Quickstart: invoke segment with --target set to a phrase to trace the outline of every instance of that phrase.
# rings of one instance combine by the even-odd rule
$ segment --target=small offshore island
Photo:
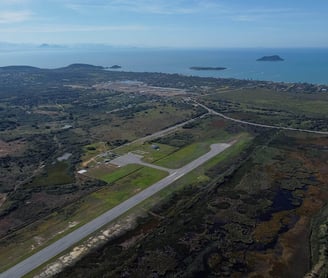
[[[271,62],[279,61],[283,61],[285,60],[278,55],[273,55],[271,56],[264,56],[256,60],[257,61],[273,61]]]
[[[194,66],[189,68],[192,70],[209,70],[207,71],[214,70],[223,70],[227,69],[224,67],[204,67]]]

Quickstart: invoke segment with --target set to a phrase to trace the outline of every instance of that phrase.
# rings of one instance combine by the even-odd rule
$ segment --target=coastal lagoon
[[[174,73],[207,77],[218,77],[257,80],[292,82],[304,82],[318,84],[328,84],[328,49],[266,49],[262,48],[242,49],[155,49],[133,48],[112,48],[108,47],[74,48],[52,48],[46,49],[40,48],[27,51],[11,51],[0,50],[0,66],[17,65],[27,65],[45,68],[54,68],[63,67],[73,63],[85,63],[104,66],[121,65],[123,71],[153,72]],[[259,58],[268,55],[280,55],[285,60],[280,62],[261,62],[255,61]],[[199,71],[190,69],[190,67],[224,67],[228,69],[219,71]]]

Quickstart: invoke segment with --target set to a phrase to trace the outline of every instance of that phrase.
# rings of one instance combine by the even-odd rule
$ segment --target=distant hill
[[[55,45],[51,44],[44,43],[40,45],[39,44],[39,48],[47,49],[56,48],[56,49],[59,48],[66,48],[66,47],[62,45],[58,45],[54,44]]]
[[[278,55],[273,55],[271,56],[264,56],[256,60],[259,61],[283,61],[285,60]]]
[[[206,67],[192,66],[194,67],[190,67],[190,69],[195,70],[206,70],[204,71],[209,70],[209,71],[212,70],[224,70],[227,68],[223,67]]]
[[[105,69],[104,67],[100,66],[96,66],[88,64],[76,63],[77,64],[72,64],[68,66],[56,69],[52,69],[55,70],[71,70],[69,71],[76,70],[101,70]],[[17,71],[24,72],[31,71],[29,72],[35,71],[46,70],[50,70],[48,69],[42,69],[37,67],[22,65],[16,65],[12,66],[8,66],[0,67],[0,70],[5,71]]]
[[[40,70],[40,68],[29,66],[21,65],[17,65],[19,66],[8,66],[0,67],[0,70],[11,71],[33,71]]]
[[[101,66],[96,66],[88,64],[76,63],[74,64],[72,64],[66,67],[60,68],[60,69],[79,70],[83,69],[88,70],[100,70],[105,68]]]
[[[110,69],[121,69],[122,67],[118,65],[114,65],[110,67],[108,68]]]

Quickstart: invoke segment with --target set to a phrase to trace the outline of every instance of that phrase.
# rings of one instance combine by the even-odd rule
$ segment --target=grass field
[[[313,116],[320,116],[328,114],[328,108],[327,104],[328,100],[328,95],[323,93],[309,94],[294,93],[282,92],[277,92],[270,90],[261,88],[245,89],[241,90],[231,91],[227,93],[222,93],[214,95],[209,97],[209,99],[222,99],[240,103],[245,105],[249,105],[271,109],[279,109],[288,111],[292,111],[295,113],[304,113]]]
[[[53,165],[51,165],[47,167],[45,173],[41,175],[36,177],[32,182],[31,185],[36,186],[46,186],[59,185],[72,183],[74,180],[73,176],[69,172],[69,165],[65,162],[57,162]]]
[[[82,166],[85,166],[92,158],[101,153],[106,151],[108,148],[104,142],[96,142],[98,143],[91,144],[83,147]]]
[[[164,158],[157,161],[156,164],[157,165],[168,168],[175,169],[179,168],[185,165],[204,154],[210,150],[209,144],[207,143],[194,143],[183,148]]]
[[[122,178],[127,176],[136,171],[142,168],[142,166],[135,164],[129,164],[131,165],[127,165],[121,168],[116,169],[116,170],[111,173],[101,174],[103,175],[95,176],[95,177],[104,181],[108,183],[113,183]]]
[[[156,182],[167,176],[167,173],[151,168],[143,167],[135,171],[130,174],[123,177],[116,182],[113,187],[104,189],[92,194],[91,198],[96,197],[100,202],[100,200],[104,201],[111,206],[114,206],[122,202],[130,197],[146,188]],[[134,164],[130,166],[135,166]]]

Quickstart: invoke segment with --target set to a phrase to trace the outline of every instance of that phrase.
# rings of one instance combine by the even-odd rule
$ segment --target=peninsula
[[[278,55],[274,55],[270,56],[264,56],[256,60],[259,61],[274,61],[272,62],[279,61],[283,61],[285,60]]]

